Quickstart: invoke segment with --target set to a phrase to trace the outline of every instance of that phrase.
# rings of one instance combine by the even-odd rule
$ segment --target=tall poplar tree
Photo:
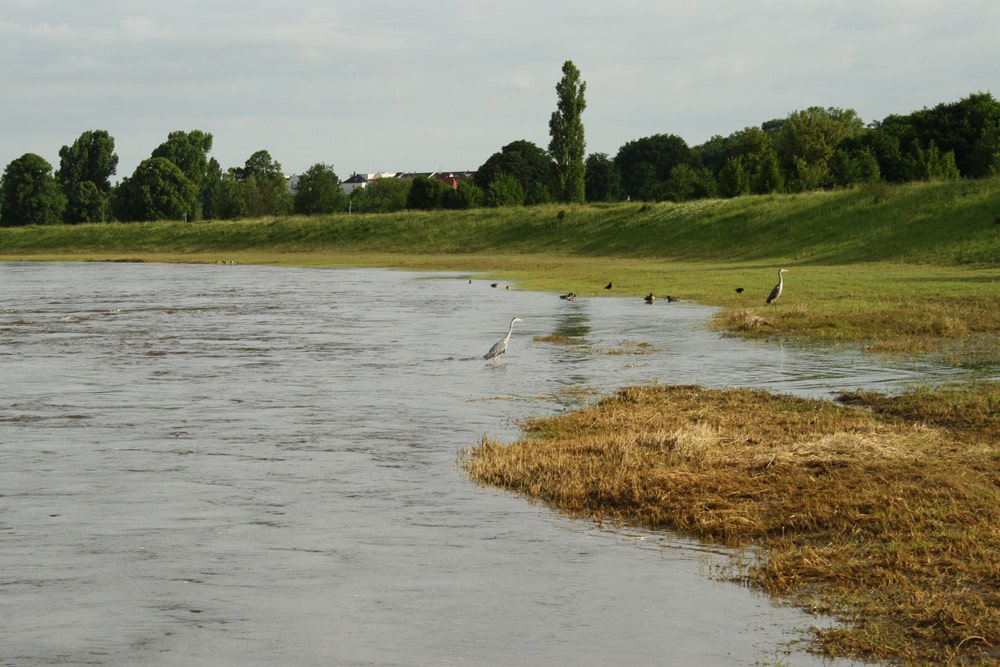
[[[570,203],[583,203],[585,199],[585,151],[586,147],[582,117],[582,113],[586,107],[585,96],[586,83],[580,80],[580,72],[571,61],[566,61],[562,66],[563,77],[556,86],[558,101],[557,111],[553,112],[549,122],[550,136],[549,152],[556,165],[558,188],[557,196],[560,201]]]

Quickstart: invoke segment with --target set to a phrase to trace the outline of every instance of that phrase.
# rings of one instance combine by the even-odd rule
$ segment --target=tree
[[[592,202],[600,202],[619,201],[625,198],[621,185],[621,177],[617,167],[614,162],[607,154],[601,153],[589,155],[585,162],[585,188],[586,200]]]
[[[552,192],[556,191],[555,166],[549,154],[530,141],[518,140],[503,147],[501,152],[495,153],[477,170],[475,178],[476,185],[488,192],[493,181],[504,174],[517,180],[521,187],[522,195],[526,198],[520,203],[535,204],[552,200]]]
[[[197,205],[192,212],[193,217],[198,218],[202,216],[210,172],[208,153],[212,150],[213,138],[211,134],[198,130],[194,130],[189,132],[179,131],[170,132],[166,141],[153,150],[151,157],[168,159],[178,167],[182,172],[197,188]]]
[[[907,180],[952,180],[961,177],[957,166],[954,152],[949,150],[945,152],[940,151],[935,142],[931,140],[927,149],[923,149],[918,145],[913,146],[905,161],[905,169],[907,176]]]
[[[557,197],[559,201],[569,203],[583,203],[585,199],[585,136],[582,114],[586,107],[585,97],[586,83],[580,80],[580,72],[571,61],[566,60],[562,68],[563,76],[556,86],[558,102],[557,109],[551,116],[549,124],[550,134],[549,153],[555,163],[557,183]]]
[[[401,179],[389,177],[391,178],[381,178],[364,188],[355,189],[351,194],[351,210],[360,213],[386,213],[400,211],[406,208],[409,191],[411,186],[410,182]]]
[[[211,219],[225,219],[229,220],[249,217],[248,198],[246,194],[246,184],[237,178],[236,169],[230,169],[225,173],[219,175],[218,179],[214,181],[210,188],[210,198],[206,201],[210,203]]]
[[[855,111],[832,108],[811,107],[791,113],[775,141],[782,168],[789,177],[791,189],[805,191],[829,185],[830,161],[843,140],[858,136],[864,129],[863,123]]]
[[[225,196],[225,191],[223,183],[224,176],[221,166],[214,157],[209,159],[206,174],[206,180],[203,186],[201,195],[202,199],[202,216],[206,219],[221,219],[227,217],[222,213],[227,205],[224,200]]]
[[[51,165],[37,154],[27,153],[8,164],[0,180],[0,199],[3,203],[0,213],[0,226],[5,227],[58,224],[62,222],[66,203],[66,198],[53,174]]]
[[[60,150],[60,167],[55,176],[68,200],[68,205],[65,212],[68,223],[104,221],[111,190],[110,178],[116,173],[119,158],[114,151],[115,142],[108,132],[103,130],[85,131],[71,146],[63,146]]]
[[[344,210],[347,202],[347,197],[341,188],[340,181],[331,165],[317,163],[311,167],[303,174],[299,176],[297,192],[294,197],[294,209],[296,213],[309,215],[314,214],[326,214]]]
[[[722,196],[731,198],[749,194],[751,190],[751,180],[749,174],[744,166],[744,160],[743,156],[734,156],[728,161],[719,172],[718,180],[720,193]]]
[[[652,136],[628,142],[619,149],[614,161],[620,172],[622,188],[631,199],[654,201],[669,199],[666,184],[674,168],[682,163],[694,167],[702,167],[699,156],[690,149],[682,138],[674,135],[657,134]]]
[[[525,203],[525,193],[520,181],[512,175],[502,173],[492,181],[486,191],[485,201],[487,206],[494,207],[503,207],[520,206]]]
[[[870,150],[877,159],[882,177],[887,181],[893,183],[900,183],[906,181],[904,148],[915,144],[919,145],[915,128],[908,117],[899,115],[890,115],[881,121],[872,123],[870,130],[862,139],[862,144]]]
[[[213,138],[211,134],[198,130],[194,130],[189,132],[179,131],[170,132],[166,141],[162,143],[152,152],[151,157],[166,158],[175,164],[191,182],[200,188],[203,184],[208,174],[208,153],[212,150]]]
[[[717,190],[716,182],[711,172],[705,167],[693,167],[688,164],[683,163],[674,167],[665,185],[666,198],[676,202],[707,198],[715,195]]]
[[[407,208],[412,209],[432,210],[442,208],[446,193],[454,190],[443,181],[425,176],[417,176],[412,181],[407,198]]]
[[[931,108],[912,113],[910,119],[918,138],[921,149],[928,150],[932,140],[942,154],[952,152],[958,169],[962,176],[976,178],[989,175],[993,161],[988,150],[984,154],[981,143],[994,129],[1000,118],[1000,103],[989,93],[976,93],[953,103],[943,103]]]
[[[845,147],[837,150],[829,162],[831,181],[833,185],[842,186],[850,186],[860,183],[872,183],[881,180],[881,176],[877,160],[871,150],[866,147],[856,149]]]
[[[258,217],[270,215],[285,215],[293,211],[293,200],[279,163],[273,160],[267,150],[258,150],[246,160],[244,167],[236,170],[236,177],[243,183],[247,206],[247,214],[251,217]]]
[[[176,164],[167,158],[154,157],[147,159],[140,163],[131,177],[126,177],[115,191],[113,202],[116,217],[121,220],[132,221],[147,221],[167,219],[190,219],[197,202],[198,188],[186,176]]]
[[[79,182],[72,188],[68,195],[68,204],[65,211],[65,221],[70,224],[81,222],[102,222],[106,220],[110,200],[110,196],[101,192],[93,181],[88,180]]]
[[[471,180],[463,180],[458,183],[457,189],[446,191],[442,201],[443,208],[457,210],[463,210],[481,207],[485,199],[485,192]]]
[[[751,191],[756,194],[766,194],[774,192],[783,192],[785,188],[785,179],[780,167],[777,155],[773,150],[763,156],[760,166],[760,170],[755,176],[751,175]]]

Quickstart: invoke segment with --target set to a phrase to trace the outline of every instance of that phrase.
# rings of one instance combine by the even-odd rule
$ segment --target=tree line
[[[691,146],[674,134],[658,134],[626,142],[613,157],[600,152],[585,156],[584,113],[586,85],[572,61],[566,61],[556,88],[558,105],[549,122],[551,140],[547,150],[527,140],[513,141],[494,154],[456,188],[425,175],[407,180],[386,177],[346,195],[331,164],[317,163],[299,176],[294,195],[278,162],[265,149],[253,153],[242,166],[224,170],[211,154],[213,136],[201,130],[173,132],[128,176],[112,186],[118,163],[114,139],[104,130],[85,131],[73,144],[60,148],[58,169],[33,152],[9,162],[0,179],[0,226],[14,226],[107,221],[216,220],[293,214],[326,214],[344,211],[379,212],[531,205],[555,202],[673,201],[850,187],[866,183],[985,177],[1000,172],[1000,104],[988,93],[970,94],[967,98],[866,124],[852,109],[812,107]]]

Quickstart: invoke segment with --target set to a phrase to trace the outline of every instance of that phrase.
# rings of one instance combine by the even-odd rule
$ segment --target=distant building
[[[345,194],[350,195],[359,188],[365,188],[382,179],[391,178],[411,181],[418,177],[432,178],[444,182],[453,189],[457,189],[459,183],[475,176],[475,171],[454,171],[452,172],[390,172],[354,173],[348,178],[341,182],[341,189]],[[298,188],[298,176],[285,177],[288,182],[290,191],[294,194]]]
[[[345,194],[350,195],[355,190],[359,188],[365,188],[370,183],[367,175],[355,173],[349,178],[341,182],[341,188]]]

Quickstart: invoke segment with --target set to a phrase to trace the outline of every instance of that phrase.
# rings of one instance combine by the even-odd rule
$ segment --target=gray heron
[[[514,324],[517,322],[523,322],[522,318],[513,317],[510,323],[508,331],[505,337],[492,346],[488,353],[482,358],[487,359],[493,359],[494,365],[498,365],[500,356],[506,352],[509,340],[511,336]]]
[[[779,280],[777,285],[772,290],[766,301],[769,305],[781,296],[783,289],[783,273],[788,270],[783,268],[778,271]]]

